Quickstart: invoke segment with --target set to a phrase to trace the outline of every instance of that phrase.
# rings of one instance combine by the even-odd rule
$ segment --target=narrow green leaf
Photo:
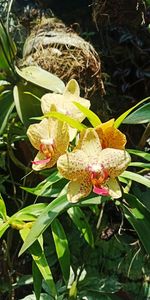
[[[26,126],[30,125],[32,116],[33,117],[36,117],[42,114],[41,108],[41,104],[39,100],[31,94],[26,94],[27,91],[31,91],[32,89],[32,93],[36,96],[40,97],[44,94],[45,90],[39,88],[31,83],[23,84],[23,82],[19,82],[14,88],[13,92],[14,100],[17,112],[20,119],[25,125]]]
[[[0,105],[1,109],[0,120],[0,134],[2,134],[7,124],[8,120],[9,117],[14,107],[13,96],[12,92],[10,91],[3,91],[5,92],[1,93],[0,98]]]
[[[41,239],[37,239],[29,249],[30,254],[31,254],[34,261],[42,275],[44,279],[47,284],[47,286],[49,289],[49,294],[56,299],[57,299],[57,296],[56,289],[52,274],[46,258],[44,252],[42,244],[40,240]],[[20,230],[20,234],[24,242],[30,231],[28,228],[23,228],[25,229]]]
[[[147,103],[145,104],[141,107],[136,110],[127,117],[124,119],[123,123],[126,124],[139,124],[146,123],[150,122],[150,103]]]
[[[97,127],[98,126],[102,123],[98,116],[93,112],[89,109],[79,103],[74,101],[75,102],[73,102],[76,107],[85,115],[93,127]]]
[[[5,203],[1,195],[0,196],[0,217],[4,220],[2,221],[7,221],[7,216]]]
[[[76,130],[81,131],[86,128],[86,126],[78,121],[74,119],[69,116],[62,114],[64,113],[54,112],[50,112],[43,117],[53,117],[58,119],[67,123],[72,127],[78,129]]]
[[[101,204],[102,202],[102,196],[97,196],[97,195],[93,193],[89,195],[89,196],[84,199],[82,199],[79,203],[78,201],[78,205],[82,207],[83,206],[87,206],[95,204]]]
[[[150,163],[136,162],[131,162],[129,165],[129,167],[135,167],[146,168],[150,168]]]
[[[131,154],[141,157],[146,160],[149,161],[150,161],[150,153],[147,153],[143,151],[131,149],[127,149],[127,151]]]
[[[40,296],[42,288],[42,273],[41,275],[40,271],[37,266],[34,260],[32,262],[32,269],[33,281],[33,285],[36,298],[36,300],[40,300]]]
[[[9,227],[10,225],[9,226],[8,222],[4,223],[0,223],[0,239],[2,237],[5,232]]]
[[[63,177],[57,172],[59,171],[55,171],[52,175],[48,176],[45,180],[40,183],[35,187],[34,188],[20,187],[24,190],[25,190],[30,193],[34,194],[38,196],[44,196],[47,189],[49,189],[52,184],[57,182],[61,180]]]
[[[148,97],[142,100],[132,107],[125,112],[117,118],[114,124],[115,127],[118,128],[126,117],[128,116],[131,111],[132,111],[137,107],[146,101],[150,99],[150,97]]]
[[[43,211],[46,208],[47,204],[45,203],[36,203],[38,204],[33,204],[26,207],[22,209],[13,215],[9,218],[9,222],[11,222],[15,220],[26,221],[34,221]]]
[[[82,234],[87,243],[92,247],[94,247],[94,240],[91,228],[89,224],[85,215],[79,207],[72,207],[68,209],[67,212],[75,225]]]
[[[126,194],[124,196],[125,200],[126,198],[127,203],[121,204],[122,207],[126,217],[136,231],[144,247],[148,254],[150,254],[150,241],[148,237],[149,236],[150,220],[150,213],[146,208],[134,195]]]
[[[38,66],[28,66],[30,67],[26,67],[20,70],[16,67],[16,71],[18,74],[20,76],[27,81],[28,81],[47,90],[49,90],[58,93],[63,93],[65,86],[63,82],[60,78],[53,74],[44,70]]]
[[[150,188],[150,180],[143,176],[135,173],[133,172],[128,171],[124,171],[121,175],[120,177],[124,177],[126,178],[137,182]]]
[[[68,209],[70,205],[68,201],[67,200],[66,195],[61,196],[63,197],[59,197],[54,200],[45,208],[40,216],[39,216],[34,224],[22,247],[19,254],[20,255],[30,247],[34,242],[47,228],[58,215],[64,210]]]
[[[67,286],[70,274],[70,252],[69,250],[67,238],[63,228],[61,224],[58,219],[56,219],[52,222],[51,226],[53,237],[55,245],[56,251],[60,265],[62,272],[64,280]]]

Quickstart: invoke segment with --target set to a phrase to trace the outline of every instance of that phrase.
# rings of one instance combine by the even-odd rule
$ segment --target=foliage
[[[109,147],[119,151],[118,153],[125,153],[125,136],[117,129],[122,123],[129,124],[140,124],[149,122],[149,96],[114,120],[102,123],[98,116],[80,102],[82,98],[78,94],[76,99],[76,90],[79,86],[74,82],[73,93],[69,85],[68,96],[72,98],[69,108],[78,109],[76,113],[66,115],[62,109],[61,112],[54,102],[51,109],[41,117],[42,113],[41,105],[43,96],[49,90],[57,96],[64,95],[65,86],[59,78],[37,67],[31,67],[20,70],[15,66],[16,48],[1,23],[0,50],[2,54],[1,65],[1,93],[0,97],[2,113],[0,118],[1,126],[1,162],[2,178],[0,178],[0,190],[2,195],[0,201],[0,236],[3,241],[3,253],[11,276],[6,276],[7,280],[2,282],[2,292],[5,296],[9,292],[11,296],[21,287],[28,284],[34,286],[34,294],[24,295],[22,299],[63,299],[93,299],[120,300],[122,296],[122,291],[131,292],[132,288],[128,285],[135,275],[132,269],[136,261],[140,276],[143,276],[142,263],[148,264],[147,256],[150,252],[150,243],[148,238],[150,222],[150,204],[146,199],[150,184],[148,178],[150,155],[143,150],[131,149],[126,150],[133,156],[127,172],[123,160],[123,167],[115,175],[119,198],[113,183],[111,188],[107,185],[111,175],[111,166],[107,165],[108,176],[106,172],[102,172],[102,177],[94,177],[96,172],[94,169],[91,179],[92,184],[98,184],[98,189],[83,195],[75,201],[68,197],[71,185],[69,181],[74,182],[76,178],[68,178],[70,170],[61,171],[60,162],[66,151],[68,156],[84,147],[87,152],[88,143],[92,134],[91,153],[90,159],[95,159],[94,137],[100,135],[98,153],[100,157]],[[16,259],[18,253],[22,256],[18,259],[22,262],[24,256],[26,262],[32,259],[32,277],[18,274],[13,278],[13,266],[10,259]],[[68,131],[71,127],[75,133],[74,138],[67,142],[67,148],[63,153],[59,150],[59,156],[50,168],[46,166],[55,154],[55,143],[62,149],[63,137],[62,123]],[[54,136],[55,142],[47,140],[45,128],[38,126],[46,119],[60,125],[58,133]],[[31,166],[43,164],[44,166],[34,173],[30,166],[30,162],[35,154],[27,139],[26,130],[32,144],[39,152],[42,157],[33,161]],[[120,164],[118,157],[112,157],[115,172]],[[114,272],[114,265],[119,271],[119,276],[113,274],[108,278],[105,271]],[[142,292],[142,298],[149,294],[145,280]],[[76,114],[82,116],[82,121],[85,117],[90,124],[89,126],[82,123],[80,119],[76,118]],[[38,146],[38,133],[40,129],[45,135]],[[34,127],[33,135],[29,135],[29,129]],[[10,253],[17,244],[13,258]],[[104,154],[103,167],[108,163]],[[31,124],[35,118],[41,123]],[[12,170],[15,166],[17,173],[12,175]],[[6,183],[10,185],[10,193],[6,187]],[[137,295],[135,286],[132,294]],[[144,275],[149,277],[147,268]],[[20,176],[24,181],[20,185]],[[124,273],[127,280],[122,280]],[[61,144],[58,138],[61,134]],[[82,157],[78,157],[83,163]],[[110,241],[106,244],[105,239]],[[86,169],[86,174],[90,171]]]

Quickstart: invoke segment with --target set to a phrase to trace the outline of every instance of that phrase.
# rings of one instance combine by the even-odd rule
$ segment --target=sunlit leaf
[[[58,219],[56,219],[52,222],[51,226],[53,237],[55,245],[56,251],[60,265],[65,283],[67,284],[69,279],[70,271],[70,252],[69,250],[67,238],[63,228],[61,224]]]
[[[89,224],[85,215],[79,207],[70,207],[67,212],[75,225],[82,234],[87,243],[92,247],[94,246],[94,240],[91,228]]]
[[[41,182],[35,187],[34,188],[22,187],[22,189],[23,189],[30,193],[34,194],[38,196],[45,196],[46,192],[47,194],[47,189],[49,190],[50,187],[55,183],[59,181],[63,178],[58,172],[59,171],[55,171],[52,175],[49,176]]]
[[[120,177],[124,177],[128,179],[130,179],[137,182],[150,188],[150,180],[143,176],[139,174],[137,174],[133,172],[128,171],[124,171],[121,175]]]
[[[141,157],[146,160],[149,161],[150,161],[150,153],[145,152],[143,151],[131,149],[127,149],[127,151],[131,154]]]
[[[144,247],[148,254],[150,254],[150,241],[148,237],[149,236],[150,220],[150,213],[146,208],[134,195],[126,194],[124,196],[127,202],[128,203],[121,204],[122,207],[126,217],[128,220],[132,225],[136,231]]]
[[[115,127],[118,128],[126,117],[130,114],[131,110],[132,111],[137,107],[146,101],[150,100],[150,97],[148,97],[142,100],[132,107],[125,112],[117,118],[114,124]]]
[[[0,239],[2,236],[9,227],[10,226],[8,222],[4,223],[0,223]]]
[[[44,70],[38,66],[30,66],[22,69],[21,70],[16,67],[16,71],[18,74],[20,76],[27,81],[46,89],[57,93],[62,93],[64,90],[65,86],[62,80],[57,77],[56,75],[52,74],[51,73]]]
[[[76,130],[81,131],[87,127],[83,124],[82,124],[78,121],[69,116],[62,114],[64,113],[55,112],[51,112],[47,114],[46,113],[45,117],[53,117],[58,119],[67,123],[72,127],[78,129]]]
[[[131,166],[134,167],[145,168],[149,168],[150,170],[150,163],[136,162],[132,162],[128,165],[131,167]]]
[[[38,217],[24,243],[20,251],[20,255],[30,247],[34,242],[47,228],[58,215],[65,209],[69,208],[70,205],[68,201],[67,200],[66,195],[59,197],[54,200],[43,210],[42,214]]]
[[[77,102],[73,102],[76,107],[85,115],[93,127],[99,126],[101,123],[101,121],[97,115],[89,109]]]
[[[36,203],[38,204],[34,204],[27,206],[24,208],[20,210],[14,214],[10,217],[9,222],[11,222],[15,220],[26,221],[34,221],[43,211],[46,208],[47,204],[48,203]]]
[[[127,117],[124,119],[123,123],[128,124],[139,124],[146,123],[150,122],[150,103],[147,103],[145,104],[141,107],[136,110]]]
[[[41,239],[37,239],[29,249],[30,254],[31,254],[34,261],[42,275],[46,283],[49,290],[49,294],[56,299],[57,299],[57,296],[56,289],[52,274],[46,258],[44,253],[43,246],[40,240]],[[20,234],[23,240],[25,240],[30,231],[28,228],[23,228],[25,229],[20,230]]]
[[[3,199],[0,194],[0,217],[5,221],[7,221],[7,218],[6,207]]]

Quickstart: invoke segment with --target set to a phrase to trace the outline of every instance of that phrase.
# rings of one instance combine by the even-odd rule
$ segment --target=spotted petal
[[[92,186],[90,182],[88,176],[87,178],[83,178],[85,179],[81,181],[71,181],[68,186],[67,197],[69,202],[75,203],[79,201],[80,199],[85,197],[89,195],[92,189]]]
[[[30,125],[27,131],[27,134],[31,143],[35,149],[36,148],[38,150],[40,149],[41,139],[46,138],[44,139],[48,139],[49,138],[49,134],[50,120],[45,118],[39,123]]]
[[[79,141],[77,147],[78,148],[82,150],[88,157],[90,161],[88,162],[91,163],[94,158],[94,163],[98,156],[99,156],[102,149],[101,144],[99,140],[99,138],[95,130],[91,128],[89,128],[81,132]]]
[[[112,178],[118,177],[127,167],[130,162],[131,159],[129,153],[124,150],[109,148],[102,150],[99,157],[99,161],[98,161],[108,173],[108,175]]]
[[[110,178],[106,184],[107,189],[108,187],[108,192],[110,196],[114,199],[120,198],[122,196],[122,192],[121,191],[120,186],[117,180],[113,178]]]
[[[80,150],[77,150],[70,153],[67,153],[59,157],[58,161],[57,162],[57,166],[59,171],[66,179],[73,180],[80,180],[86,177],[87,176],[88,158],[84,152]]]
[[[97,132],[100,139],[101,145],[102,143],[102,148],[107,148],[124,149],[125,147],[126,141],[126,137],[121,131],[114,127],[114,119],[112,119],[108,121],[99,125],[96,129],[96,133]]]

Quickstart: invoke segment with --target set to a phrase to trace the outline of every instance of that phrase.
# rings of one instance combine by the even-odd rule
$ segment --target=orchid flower
[[[52,111],[52,106],[55,105],[58,112],[62,113],[71,117],[80,122],[84,121],[85,115],[74,105],[73,101],[77,102],[88,108],[90,107],[90,101],[86,99],[80,97],[80,91],[79,86],[76,80],[72,79],[71,79],[66,86],[66,87],[63,94],[62,95],[54,93],[48,93],[44,95],[41,99],[41,108],[43,112],[43,114],[46,114]],[[76,129],[69,126],[69,131],[70,141],[72,141],[75,136],[77,132],[77,130]]]
[[[98,135],[103,149],[105,148],[109,148],[122,149],[122,151],[125,147],[126,141],[126,137],[121,131],[114,127],[114,119],[112,119],[106,122],[101,124],[97,127],[95,129]]]
[[[27,131],[27,134],[31,143],[33,147],[39,150],[33,162],[32,163],[32,168],[37,171],[48,168],[50,168],[55,165],[56,162],[60,155],[64,154],[68,147],[69,143],[69,135],[68,128],[67,124],[59,120],[52,118],[45,118],[39,123],[30,125]]]
[[[57,162],[57,166],[59,171],[65,178],[70,180],[68,186],[67,197],[69,201],[75,203],[81,198],[88,196],[93,188],[93,192],[100,195],[109,196],[113,198],[121,198],[121,191],[120,187],[116,178],[126,169],[128,164],[130,161],[130,157],[128,153],[124,150],[117,149],[113,148],[108,148],[102,149],[102,147],[98,134],[95,129],[90,128],[85,130],[83,134],[76,147],[72,152],[60,156]]]

